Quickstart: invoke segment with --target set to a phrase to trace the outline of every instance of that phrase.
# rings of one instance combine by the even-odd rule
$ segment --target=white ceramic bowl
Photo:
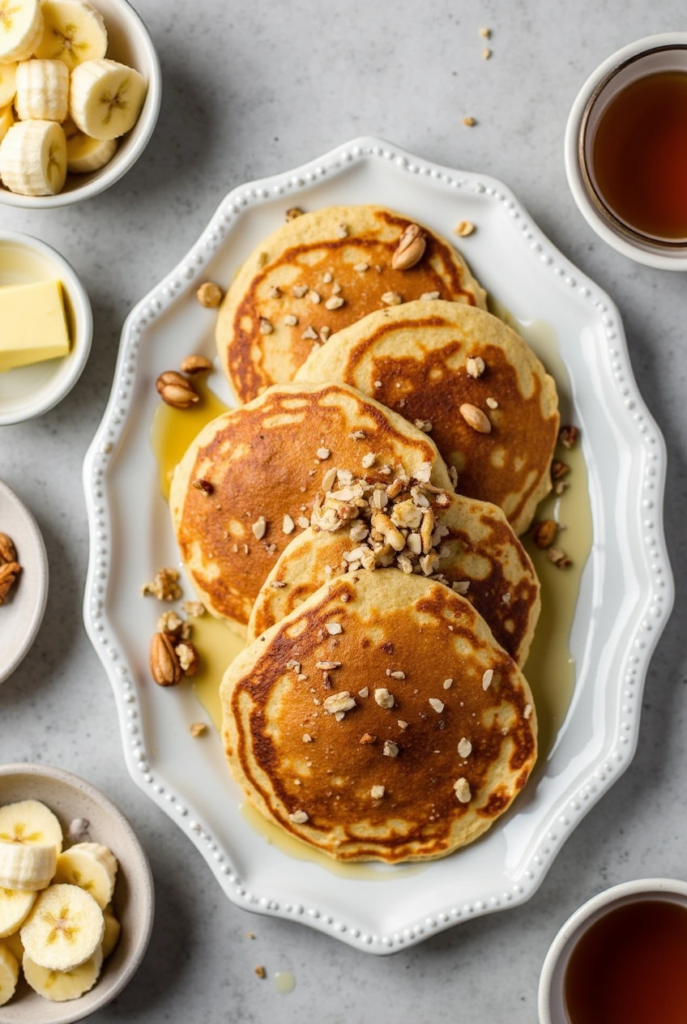
[[[104,964],[100,978],[92,990],[77,1000],[60,1003],[50,1002],[33,992],[22,979],[12,1000],[0,1008],[0,1024],[69,1024],[89,1016],[106,1005],[120,993],[140,966],[149,941],[154,915],[154,893],[151,873],[146,855],[129,822],[106,796],[84,780],[60,769],[34,764],[8,764],[0,767],[0,805],[31,798],[44,802],[58,817],[66,834],[71,821],[81,817],[89,822],[88,839],[110,846],[120,863],[113,901],[114,911],[122,926],[118,945]]]
[[[619,221],[606,207],[595,190],[589,167],[588,152],[595,124],[608,103],[618,92],[632,82],[652,72],[674,70],[687,71],[687,32],[671,32],[643,38],[619,50],[602,63],[588,78],[575,100],[567,123],[564,148],[566,172],[569,185],[578,208],[597,235],[619,252],[635,261],[652,267],[677,271],[687,270],[687,244],[664,243],[648,240]]]
[[[69,174],[62,192],[54,196],[34,197],[12,193],[0,185],[0,202],[13,206],[34,209],[61,207],[90,198],[106,190],[123,176],[136,162],[146,147],[152,135],[158,118],[161,99],[161,75],[158,57],[147,29],[140,17],[126,0],[91,0],[104,19],[109,35],[108,57],[133,67],[141,73],[148,83],[148,90],[142,111],[134,128],[123,138],[113,159],[101,170],[85,175]]]
[[[52,408],[66,396],[78,380],[87,362],[92,342],[92,313],[88,295],[72,267],[59,253],[45,243],[23,233],[0,231],[0,286],[26,284],[36,281],[58,279],[62,282],[70,333],[71,349],[67,356],[0,373],[0,426],[16,423],[41,415]]]
[[[687,908],[687,883],[678,880],[658,878],[649,878],[622,883],[598,894],[573,913],[560,930],[548,951],[541,973],[538,998],[539,1024],[570,1024],[570,1019],[565,1008],[564,993],[564,982],[567,966],[573,950],[584,932],[597,920],[616,907],[646,899],[654,900],[659,899],[673,901]]]
[[[0,648],[0,684],[10,676],[28,653],[41,625],[46,605],[48,589],[48,564],[45,547],[41,533],[32,515],[10,488],[0,480],[0,530],[8,535],[14,543],[22,570],[17,580],[0,609],[0,634],[4,638]]]

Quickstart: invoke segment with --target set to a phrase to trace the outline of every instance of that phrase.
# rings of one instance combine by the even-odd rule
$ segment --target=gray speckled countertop
[[[568,108],[586,75],[610,52],[635,38],[684,25],[683,5],[674,0],[648,5],[637,0],[477,2],[389,0],[344,0],[340,4],[287,0],[280,5],[261,0],[134,0],[157,44],[164,76],[162,113],[156,134],[138,166],[109,192],[79,207],[37,213],[0,207],[0,227],[31,232],[57,247],[74,265],[91,295],[95,318],[94,350],[82,379],[63,404],[39,420],[0,430],[0,475],[34,511],[47,543],[51,573],[51,600],[35,647],[15,675],[0,688],[0,758],[51,762],[81,774],[109,793],[132,820],[151,858],[159,903],[154,935],[144,965],[120,999],[93,1018],[101,1024],[122,1020],[160,1024],[321,1020],[323,1024],[409,1020],[533,1024],[539,969],[553,935],[574,907],[609,884],[644,875],[687,876],[683,778],[687,775],[687,662],[680,622],[687,599],[682,582],[684,502],[687,492],[685,277],[636,266],[602,244],[579,216],[565,183],[561,144]],[[613,296],[624,317],[635,375],[668,443],[667,533],[677,582],[677,606],[649,672],[638,752],[632,766],[571,837],[534,899],[517,909],[472,921],[387,959],[375,959],[292,923],[250,916],[228,903],[199,855],[174,824],[136,789],[124,770],[110,686],[84,632],[80,613],[87,559],[87,535],[80,465],[108,398],[121,326],[130,308],[187,252],[225,192],[239,183],[293,166],[368,131],[442,164],[496,175],[507,182],[558,247]],[[298,983],[292,995],[278,995],[271,979],[276,970],[293,970]],[[492,60],[481,60],[481,25],[493,27]],[[479,120],[472,130],[462,126],[465,113]],[[261,982],[252,971],[264,964],[269,977]]]

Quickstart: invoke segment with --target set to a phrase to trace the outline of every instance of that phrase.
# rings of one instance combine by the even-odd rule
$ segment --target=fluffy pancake
[[[377,453],[376,474],[391,476],[398,465],[410,476],[427,477],[435,486],[451,488],[448,472],[431,439],[399,416],[344,384],[292,384],[273,387],[247,405],[221,415],[200,432],[175,470],[170,495],[170,510],[182,559],[199,594],[212,613],[225,619],[243,635],[257,592],[293,534],[309,526],[315,496],[322,490],[322,480],[333,467],[357,468],[369,447]]]
[[[216,330],[216,341],[221,362],[238,400],[246,403],[272,384],[291,381],[309,353],[330,335],[385,305],[383,297],[397,295],[404,300],[416,299],[425,294],[437,292],[441,298],[485,307],[485,294],[458,252],[446,241],[423,226],[426,248],[420,261],[406,270],[392,268],[392,259],[405,230],[415,222],[403,215],[376,205],[330,207],[302,215],[286,223],[264,240],[248,258],[230,287],[221,307]]]
[[[447,464],[458,472],[458,493],[495,503],[503,509],[517,534],[527,531],[538,503],[551,489],[550,468],[559,426],[556,385],[532,351],[514,330],[484,310],[443,301],[419,301],[376,312],[337,334],[319,351],[313,352],[298,374],[297,380],[341,380],[376,398],[412,421],[431,425],[431,435]],[[470,426],[459,410],[466,404],[484,413],[491,430],[484,434]]]
[[[494,505],[451,494],[446,505],[432,504],[437,523],[444,524],[447,532],[437,539],[440,555],[439,570],[449,584],[456,583],[488,624],[496,640],[521,667],[525,663],[540,611],[539,582],[529,556],[509,525],[502,511]],[[292,540],[284,550],[257,596],[248,625],[248,638],[250,642],[301,604],[331,576],[347,572],[349,564],[344,555],[357,548],[358,542],[351,538],[350,526],[343,526],[336,532],[316,531],[311,527]],[[382,574],[394,569],[376,569]]]
[[[526,782],[536,758],[536,720],[529,685],[472,605],[443,585],[390,568],[382,573],[362,572],[334,578],[242,652],[226,672],[220,688],[225,748],[231,771],[259,812],[286,830],[337,859],[396,862],[441,857],[479,837],[506,810]]]

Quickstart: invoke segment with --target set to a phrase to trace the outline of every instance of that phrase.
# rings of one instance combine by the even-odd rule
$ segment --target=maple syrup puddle
[[[571,485],[559,496],[551,494],[538,506],[537,519],[550,518],[560,523],[561,531],[556,543],[573,561],[568,569],[558,569],[528,536],[522,538],[541,582],[542,610],[524,672],[534,695],[539,727],[539,757],[544,760],[552,748],[571,701],[575,683],[576,665],[569,644],[582,573],[592,547],[593,531],[586,465],[580,443],[570,451],[559,445],[554,456],[571,467],[566,480]],[[160,402],[155,413],[151,430],[151,444],[158,463],[161,493],[168,498],[173,470],[200,429],[228,409],[203,380],[193,382],[202,400],[191,410],[179,410]],[[220,681],[227,667],[245,647],[245,642],[222,621],[208,614],[192,619],[194,643],[200,654],[200,669],[191,682],[195,695],[219,733],[221,729]],[[246,802],[240,809],[245,821],[269,843],[296,859],[315,862],[331,872],[351,878],[375,880],[398,878],[400,874],[415,873],[427,867],[423,864],[387,866],[336,862],[267,821]],[[565,424],[566,406],[570,406],[571,387],[567,370],[559,354],[556,333],[545,320],[522,325],[502,307],[492,303],[492,311],[524,337],[556,381],[563,407],[562,420]]]

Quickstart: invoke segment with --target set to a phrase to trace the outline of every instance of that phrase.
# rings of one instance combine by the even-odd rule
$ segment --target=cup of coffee
[[[603,240],[635,261],[661,269],[687,270],[687,32],[675,32],[648,37],[626,46],[604,61],[585,82],[573,105],[566,128],[565,159],[567,177],[574,198],[585,219]]]

